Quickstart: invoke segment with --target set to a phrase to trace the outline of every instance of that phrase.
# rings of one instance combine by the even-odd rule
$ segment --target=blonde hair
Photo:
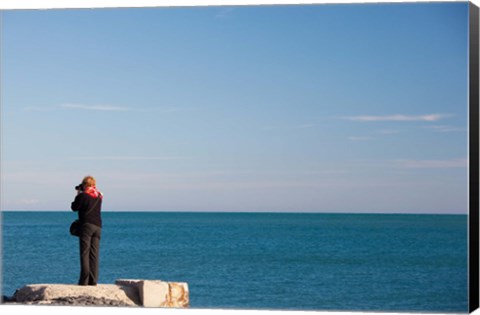
[[[96,181],[94,177],[90,176],[86,176],[82,181],[82,184],[85,188],[90,187],[95,187],[96,185]]]

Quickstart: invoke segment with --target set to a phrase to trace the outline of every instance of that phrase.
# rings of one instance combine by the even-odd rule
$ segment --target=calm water
[[[423,312],[467,312],[467,216],[441,215],[312,214],[213,213],[105,212],[101,249],[100,283],[111,283],[120,278],[154,279],[189,282],[191,308],[272,309],[307,310],[418,311]],[[75,215],[71,212],[3,212],[3,295],[13,295],[16,288],[33,283],[76,283],[79,272],[78,239],[68,235],[68,228]]]

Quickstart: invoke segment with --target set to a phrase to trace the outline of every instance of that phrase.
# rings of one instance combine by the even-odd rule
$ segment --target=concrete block
[[[125,287],[135,288],[138,293],[140,304],[145,307],[165,307],[184,308],[189,306],[189,291],[187,283],[179,282],[167,282],[159,280],[122,279],[118,279],[115,283]]]
[[[169,294],[169,287],[168,283],[160,281],[143,280],[138,283],[139,293],[140,299],[144,307],[164,307],[168,306]]]

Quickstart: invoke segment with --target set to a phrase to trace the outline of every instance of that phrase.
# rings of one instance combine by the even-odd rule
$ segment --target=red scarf
[[[101,192],[97,190],[98,189],[94,186],[90,186],[92,187],[87,187],[85,191],[83,192],[93,197],[94,198],[102,197],[103,196]]]

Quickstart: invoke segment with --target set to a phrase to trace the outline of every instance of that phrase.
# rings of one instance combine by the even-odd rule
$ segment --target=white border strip
[[[374,313],[352,312],[304,311],[296,312],[276,310],[272,311],[268,310],[234,310],[212,309],[181,309],[159,308],[123,307],[96,307],[92,306],[88,307],[68,306],[15,305],[0,305],[1,312],[7,314],[21,314],[23,310],[30,314],[44,314],[53,315],[57,314],[82,315],[88,314],[117,315],[131,314],[146,315],[189,315],[193,314],[198,315],[222,315],[226,314],[239,315],[286,315],[301,314],[308,315],[312,314],[319,315],[363,315],[367,314],[378,315],[384,314],[393,315],[417,315],[420,313]],[[443,313],[429,313],[426,315],[446,315]],[[448,315],[460,315],[460,313],[448,313]],[[478,315],[477,311],[471,314]]]
[[[0,10],[52,9],[74,9],[97,8],[127,8],[150,7],[180,7],[203,6],[221,6],[269,5],[322,4],[371,3],[401,3],[424,2],[432,2],[427,0],[365,0],[357,1],[353,0],[309,1],[275,0],[201,0],[194,1],[190,0],[78,0],[43,0],[39,1],[27,0],[8,0],[0,2]],[[176,315],[181,314],[213,315],[218,314],[243,314],[252,315],[265,314],[272,315],[305,314],[333,315],[388,314],[392,315],[399,314],[404,315],[420,313],[397,313],[363,312],[308,311],[254,310],[192,309],[161,309],[113,307],[100,307],[38,306],[15,305],[1,304],[0,309],[1,314],[15,314],[25,311],[37,314],[65,314],[66,312],[70,315],[90,313],[97,313],[101,310],[102,315],[142,314],[172,314]],[[434,0],[433,2],[467,2],[462,0]],[[480,0],[471,0],[475,5],[480,6]],[[428,313],[428,315],[440,315],[444,313]],[[480,309],[471,314],[480,315]]]
[[[102,8],[125,8],[148,7],[174,7],[197,6],[224,6],[267,5],[307,4],[323,4],[327,3],[331,4],[356,3],[379,3],[383,2],[388,3],[425,2],[433,2],[427,0],[421,0],[417,1],[411,0],[389,0],[385,1],[379,0],[363,0],[359,1],[345,0],[317,1],[319,0],[302,1],[282,0],[178,0],[174,1],[170,0],[139,0],[135,1],[131,0],[44,0],[41,1],[23,0],[10,0],[0,2],[0,9],[8,10],[17,9],[45,9]],[[436,0],[434,2],[467,2],[462,0]],[[479,6],[480,0],[475,0],[471,2]]]

